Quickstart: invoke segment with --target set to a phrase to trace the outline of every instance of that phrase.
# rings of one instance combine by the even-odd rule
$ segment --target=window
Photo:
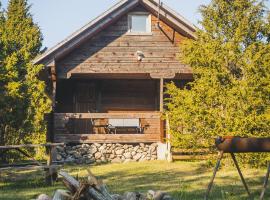
[[[151,18],[149,14],[147,13],[130,13],[128,17],[129,33],[151,33]]]

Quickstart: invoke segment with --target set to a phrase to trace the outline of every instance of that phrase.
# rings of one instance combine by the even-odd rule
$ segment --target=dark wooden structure
[[[238,137],[234,137],[228,136],[226,137],[220,137],[215,140],[215,143],[219,153],[218,159],[216,165],[214,169],[213,175],[208,186],[207,191],[204,198],[206,200],[209,198],[209,195],[213,186],[214,180],[216,176],[218,170],[221,164],[221,160],[223,159],[224,153],[230,153],[230,154],[238,172],[242,182],[248,195],[249,199],[253,199],[247,184],[235,156],[235,153],[254,153],[265,152],[269,153],[270,151],[270,138],[256,138]],[[270,163],[269,161],[267,168],[267,172],[264,181],[263,185],[263,189],[260,196],[260,200],[263,200],[266,190],[268,183],[269,176],[270,170]]]
[[[180,48],[181,42],[185,37],[195,38],[195,28],[188,21],[165,5],[159,5],[155,0],[122,0],[97,18],[54,47],[43,54],[35,60],[35,64],[44,64],[45,68],[41,75],[48,86],[48,90],[53,102],[53,112],[50,117],[48,140],[56,142],[90,142],[111,143],[115,142],[130,143],[136,143],[143,142],[147,143],[163,141],[164,131],[164,122],[161,117],[164,105],[164,84],[168,81],[174,81],[181,87],[188,81],[192,80],[192,70],[179,62]],[[143,132],[139,134],[131,130],[123,130],[114,134],[105,134],[109,119],[139,119]],[[131,31],[130,22],[132,15],[137,15],[139,21],[141,16],[147,16],[147,32],[135,33]]]

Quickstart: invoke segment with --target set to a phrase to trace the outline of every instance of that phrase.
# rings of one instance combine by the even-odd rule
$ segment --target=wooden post
[[[53,167],[53,155],[55,148],[55,146],[49,146],[49,153],[47,163],[47,168],[45,168],[45,180],[46,184],[51,185],[52,185],[55,180],[56,180],[58,175],[57,170],[57,168],[55,167]]]
[[[207,191],[205,195],[204,200],[208,200],[209,195],[211,191],[214,181],[214,180],[216,176],[216,174],[220,166],[221,162],[221,161],[223,157],[224,152],[219,152],[219,156],[218,160],[214,169],[213,175],[208,186]]]
[[[242,173],[239,166],[235,156],[232,152],[231,155],[231,156],[233,160],[238,172],[242,182],[248,194],[250,200],[252,198],[251,195],[251,194],[246,183]]]
[[[162,115],[164,111],[164,99],[163,101],[164,95],[164,78],[160,78],[160,111]],[[166,142],[164,141],[165,133],[164,123],[165,123],[163,119],[160,119],[160,139],[162,143]]]
[[[164,99],[163,101],[164,95],[164,80],[162,77],[160,80],[160,112],[163,113],[164,109],[164,104],[163,106],[164,103]]]
[[[267,188],[268,182],[270,171],[270,161],[268,164],[267,172],[264,180],[263,189],[260,196],[260,200],[263,200],[264,198],[265,193]]]

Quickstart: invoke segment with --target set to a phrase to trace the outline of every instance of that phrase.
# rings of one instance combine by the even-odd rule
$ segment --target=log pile
[[[88,171],[88,176],[86,179],[79,181],[77,180],[66,172],[60,171],[59,175],[62,177],[62,181],[65,186],[68,190],[56,190],[52,198],[48,196],[43,194],[39,196],[37,200],[173,200],[172,197],[165,193],[160,191],[156,192],[151,190],[146,194],[135,192],[127,192],[123,195],[115,194],[110,194],[106,186],[102,181],[97,179],[90,170],[86,170]]]

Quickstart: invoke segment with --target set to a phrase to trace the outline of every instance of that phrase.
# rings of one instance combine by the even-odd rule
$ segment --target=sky
[[[44,37],[43,46],[49,48],[55,45],[63,40],[68,36],[102,13],[113,5],[120,0],[27,0],[32,5],[31,10],[32,15],[33,13],[34,20],[40,27],[42,31]],[[194,24],[196,25],[200,19],[200,15],[198,11],[199,6],[207,4],[212,0],[162,0],[162,2],[169,6]],[[7,5],[9,0],[0,0],[0,1],[5,9]],[[267,4],[270,8],[270,4],[268,1]]]

